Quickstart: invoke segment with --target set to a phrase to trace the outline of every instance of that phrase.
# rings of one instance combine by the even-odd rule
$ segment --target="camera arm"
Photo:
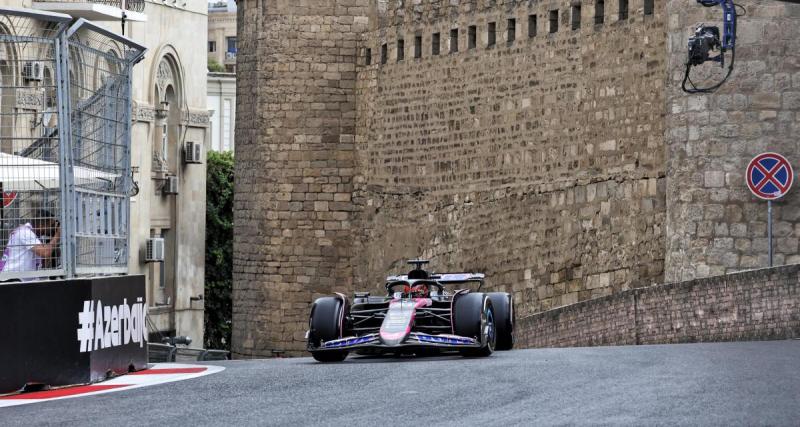
[[[713,7],[718,5],[722,7],[723,11],[723,33],[721,42],[721,46],[723,51],[735,48],[736,30],[736,12],[733,0],[697,0],[698,3],[705,7]]]
[[[719,28],[715,26],[707,27],[701,24],[697,28],[694,36],[689,39],[689,57],[687,61],[684,77],[681,87],[684,92],[691,93],[708,93],[714,91],[727,81],[732,72],[735,59],[736,29],[736,20],[737,14],[734,0],[696,0],[700,5],[706,7],[720,6],[723,10],[723,30],[721,38]],[[708,61],[717,62],[721,67],[725,67],[725,54],[727,50],[731,50],[731,58],[726,75],[722,80],[713,86],[702,88],[696,87],[689,77],[691,68]],[[719,54],[713,57],[709,55],[710,49],[719,48]],[[691,88],[687,88],[687,82],[690,84]]]

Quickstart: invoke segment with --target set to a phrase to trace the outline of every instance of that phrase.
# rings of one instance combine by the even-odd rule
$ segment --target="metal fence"
[[[89,3],[100,4],[134,12],[143,12],[145,7],[145,0],[72,0],[37,0],[38,2],[51,3]]]
[[[143,55],[145,49],[115,34],[84,20],[80,20],[65,33],[71,71],[69,80],[70,134],[70,160],[75,169],[92,171],[88,180],[74,172],[72,203],[68,206],[67,215],[74,241],[75,274],[127,272],[129,219],[129,194],[133,186],[130,167],[131,85],[130,77],[133,64]]]
[[[0,263],[0,281],[65,276],[122,273],[127,272],[129,225],[129,193],[133,185],[130,168],[130,78],[132,66],[140,60],[145,50],[142,46],[82,19],[68,27],[71,17],[61,14],[15,9],[0,9],[0,180],[3,201],[0,213],[0,245],[3,249],[3,259]]]

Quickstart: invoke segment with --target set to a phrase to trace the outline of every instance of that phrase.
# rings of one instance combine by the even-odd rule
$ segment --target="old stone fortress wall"
[[[688,97],[675,90],[690,28],[701,19],[714,23],[714,13],[687,1],[640,0],[536,1],[346,0],[260,3],[244,0],[240,12],[240,92],[237,132],[237,238],[235,243],[234,350],[240,356],[271,355],[273,350],[302,355],[308,309],[314,297],[334,291],[380,290],[386,273],[405,270],[404,260],[415,255],[430,258],[436,271],[485,271],[491,289],[513,292],[519,318],[563,306],[663,282],[690,279],[763,266],[763,205],[749,196],[743,182],[743,165],[761,148],[798,151],[786,135],[797,127],[796,108],[784,103],[786,77],[751,83],[732,82],[717,95]],[[741,25],[752,37],[737,54],[739,78],[768,71],[769,59],[788,54],[792,41],[782,39],[785,50],[757,48],[772,18],[799,27],[784,7],[758,5],[748,8],[750,22]],[[794,262],[797,255],[796,198],[790,196],[778,209],[778,263]],[[800,70],[797,62],[784,66],[790,90]],[[528,336],[523,344],[557,343]],[[262,77],[248,77],[247,70],[259,70]],[[547,330],[527,321],[528,330]]]

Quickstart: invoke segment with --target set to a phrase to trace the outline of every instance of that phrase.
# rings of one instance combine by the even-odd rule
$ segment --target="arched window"
[[[181,109],[182,103],[182,89],[179,75],[175,62],[171,56],[167,55],[161,59],[157,71],[154,92],[157,103],[155,107],[157,111],[157,119],[155,131],[155,139],[153,144],[154,160],[154,170],[161,172],[175,172],[179,164],[178,159],[180,151],[179,142]]]

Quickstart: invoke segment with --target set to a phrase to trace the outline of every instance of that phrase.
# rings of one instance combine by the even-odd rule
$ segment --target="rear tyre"
[[[511,350],[514,345],[514,340],[513,331],[515,320],[513,306],[513,299],[511,294],[503,292],[496,292],[487,294],[491,300],[494,313],[494,317],[497,336],[495,350],[500,351]]]
[[[496,340],[496,333],[494,315],[492,307],[492,302],[486,294],[480,293],[469,293],[456,298],[454,305],[454,331],[456,335],[475,338],[484,344],[479,348],[461,349],[460,353],[467,357],[487,357],[494,351]]]
[[[316,300],[312,306],[310,318],[309,343],[309,348],[316,348],[320,346],[322,342],[340,338],[342,337],[342,330],[346,306],[341,298],[331,297],[323,297]],[[348,355],[348,350],[326,350],[324,351],[311,351],[313,358],[318,361],[323,362],[342,362]]]

